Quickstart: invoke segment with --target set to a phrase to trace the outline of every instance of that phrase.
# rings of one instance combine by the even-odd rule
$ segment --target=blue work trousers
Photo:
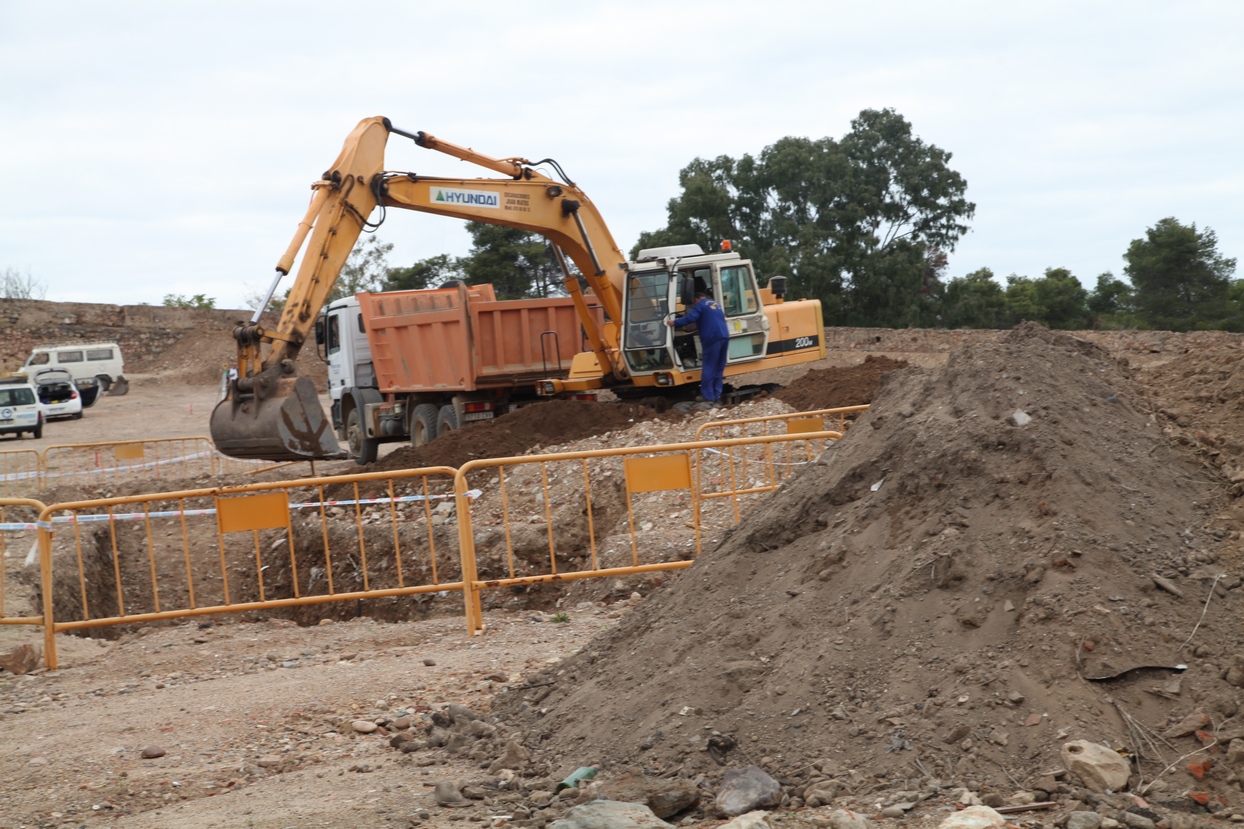
[[[702,363],[701,394],[706,401],[717,402],[722,395],[724,369],[726,364],[729,340],[723,339],[709,343],[702,343]]]

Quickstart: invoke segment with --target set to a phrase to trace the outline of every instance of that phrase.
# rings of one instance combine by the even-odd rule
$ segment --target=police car
[[[15,434],[20,439],[23,433],[29,432],[37,439],[42,437],[43,423],[43,414],[37,397],[35,388],[22,378],[19,382],[0,382],[0,434]]]

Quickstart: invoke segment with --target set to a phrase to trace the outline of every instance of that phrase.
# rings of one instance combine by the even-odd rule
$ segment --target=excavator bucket
[[[212,438],[220,452],[231,457],[279,461],[324,459],[345,457],[321,406],[313,382],[303,377],[280,379],[263,387],[256,383],[256,392],[249,394],[240,393],[236,380],[231,386],[229,396],[215,407],[211,417],[210,428]]]

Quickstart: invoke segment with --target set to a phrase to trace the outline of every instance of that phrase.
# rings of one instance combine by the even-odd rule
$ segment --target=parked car
[[[42,437],[44,417],[41,405],[38,401],[35,387],[28,383],[23,376],[18,382],[0,380],[0,434],[14,434],[20,439],[23,433],[30,432],[36,440]]]
[[[55,418],[81,418],[83,411],[82,400],[70,374],[62,369],[49,368],[35,372],[34,383],[38,400],[42,407],[44,418],[48,420]]]
[[[114,341],[41,346],[35,347],[21,370],[33,381],[36,373],[49,368],[58,368],[70,372],[72,382],[88,378],[97,379],[102,390],[108,392],[112,384],[124,374],[123,358],[120,346]]]

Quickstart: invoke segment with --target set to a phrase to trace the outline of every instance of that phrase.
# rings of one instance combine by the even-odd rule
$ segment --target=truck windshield
[[[666,319],[668,314],[670,274],[665,271],[631,275],[628,280],[627,303],[627,323],[625,335],[625,349],[639,349],[661,347],[667,342]]]

